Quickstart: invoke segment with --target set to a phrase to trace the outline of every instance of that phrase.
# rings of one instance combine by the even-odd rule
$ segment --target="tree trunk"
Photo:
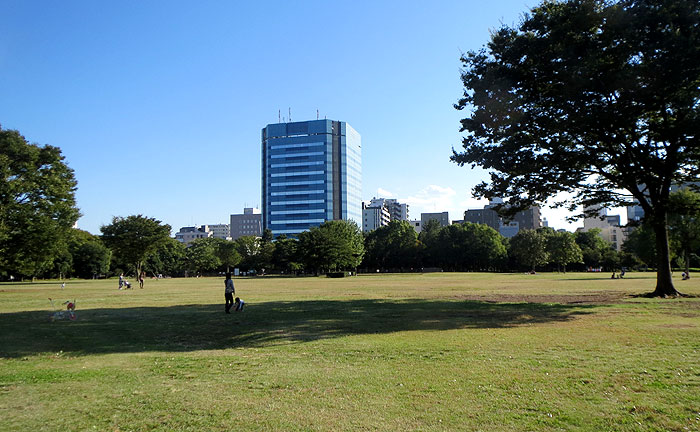
[[[675,288],[673,284],[671,271],[669,246],[667,226],[667,217],[665,213],[655,215],[652,222],[656,238],[657,262],[657,283],[655,291],[650,295],[654,297],[679,296],[681,294]]]

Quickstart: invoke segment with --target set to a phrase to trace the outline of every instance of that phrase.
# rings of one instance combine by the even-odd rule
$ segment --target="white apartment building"
[[[175,239],[178,241],[187,245],[193,241],[202,238],[208,238],[213,236],[213,232],[210,230],[208,225],[204,225],[197,227],[198,226],[184,227],[180,228],[180,231],[175,234]]]
[[[362,225],[363,232],[370,232],[380,227],[388,225],[391,220],[390,213],[386,206],[382,205],[374,206],[368,206],[366,207],[363,205],[362,215],[363,219],[363,227]]]

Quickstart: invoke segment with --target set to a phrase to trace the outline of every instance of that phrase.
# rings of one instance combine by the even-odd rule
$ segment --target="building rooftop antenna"
[[[317,120],[319,120],[319,111],[317,108]]]
[[[278,123],[281,123],[281,110],[282,109],[278,110]]]
[[[291,107],[287,108],[289,109],[289,113],[288,111],[289,117],[288,115],[289,119],[289,122],[292,122],[291,115]]]

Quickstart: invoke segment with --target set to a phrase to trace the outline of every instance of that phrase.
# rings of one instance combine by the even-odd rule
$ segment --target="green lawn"
[[[388,431],[523,430],[620,430],[635,431],[700,430],[700,298],[649,299],[632,296],[653,290],[655,279],[652,273],[630,273],[625,280],[609,280],[609,274],[449,274],[369,275],[343,279],[262,277],[235,280],[238,295],[248,303],[243,313],[226,315],[223,310],[223,278],[147,280],[145,289],[117,290],[117,281],[68,281],[62,291],[59,282],[0,284],[0,431],[96,430],[101,431],[383,430]],[[76,300],[78,319],[51,322],[49,299]],[[700,297],[700,279],[681,281],[677,277],[677,289]]]

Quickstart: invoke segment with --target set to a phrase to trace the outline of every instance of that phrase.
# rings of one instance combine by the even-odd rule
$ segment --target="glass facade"
[[[345,122],[323,120],[302,122],[270,124],[262,130],[262,208],[263,227],[270,229],[275,237],[282,234],[293,236],[328,220],[345,219],[353,220],[361,226],[362,203],[361,198],[361,136]]]

